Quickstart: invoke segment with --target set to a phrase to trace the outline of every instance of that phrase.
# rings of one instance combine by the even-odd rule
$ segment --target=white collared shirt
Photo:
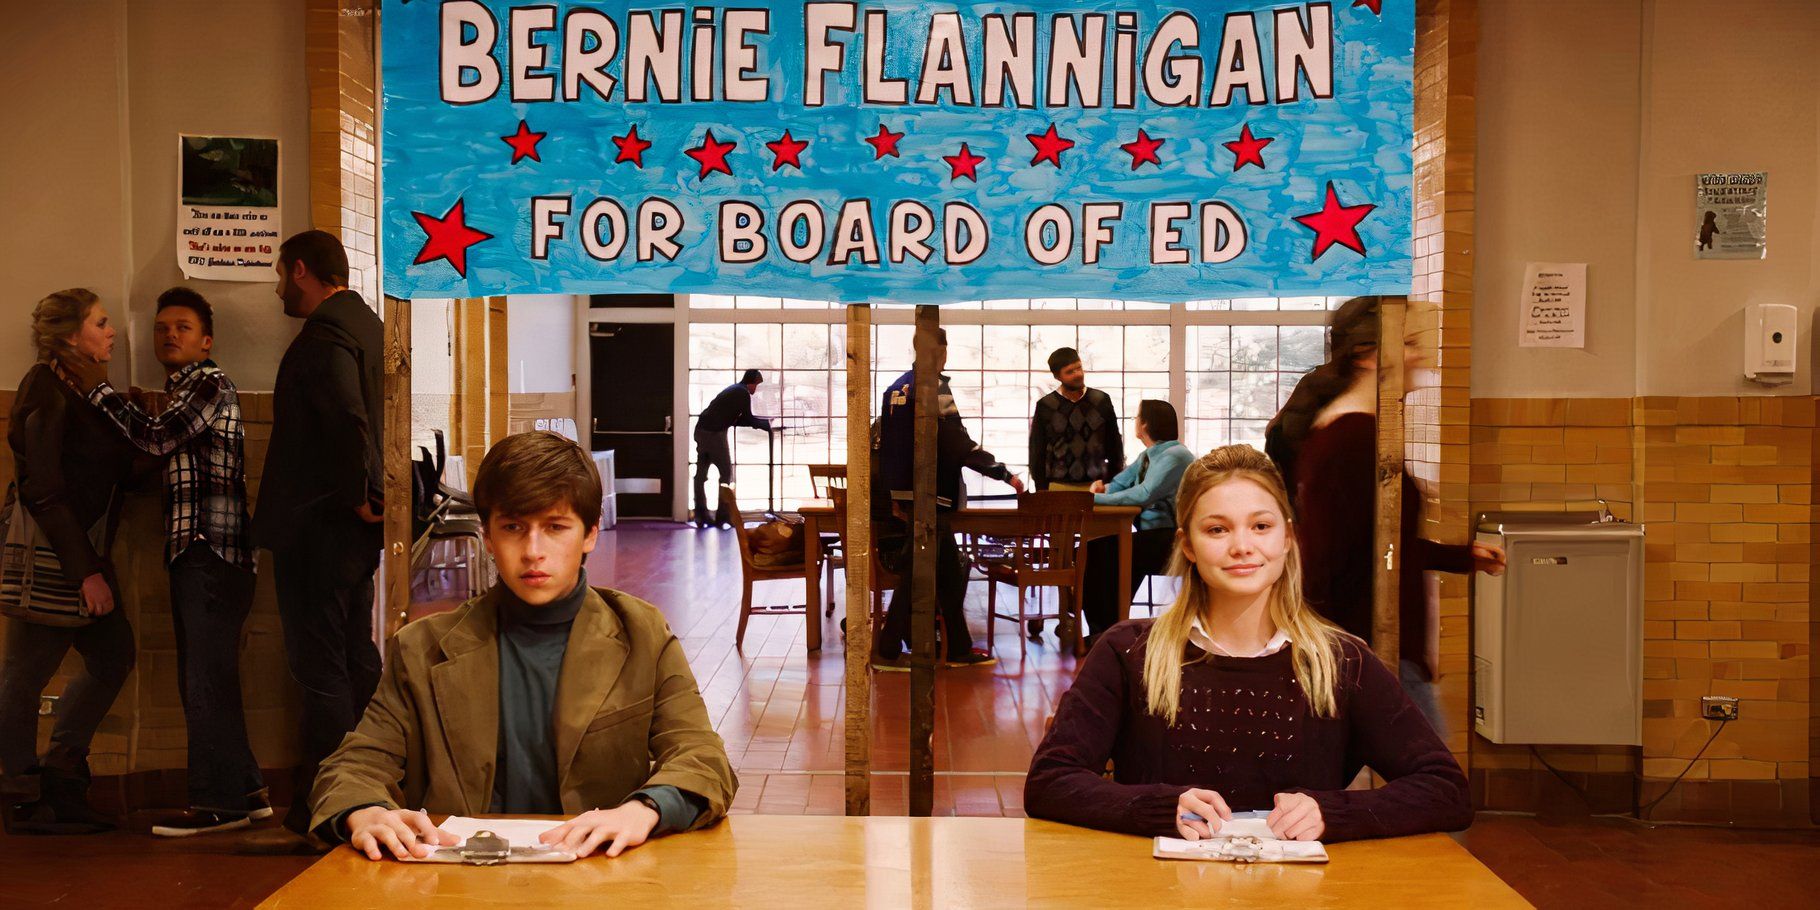
[[[1192,621],[1189,636],[1190,642],[1210,654],[1229,657],[1261,658],[1276,653],[1291,644],[1291,640],[1283,630],[1278,629],[1262,649],[1253,654],[1243,655],[1232,654],[1213,640],[1203,627],[1197,618]]]

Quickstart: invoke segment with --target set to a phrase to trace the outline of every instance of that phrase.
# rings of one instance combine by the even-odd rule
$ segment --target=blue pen
[[[1266,810],[1252,810],[1248,811],[1236,812],[1232,814],[1232,819],[1249,818],[1267,818],[1270,813]],[[1187,812],[1179,816],[1180,820],[1206,823],[1207,819],[1197,813]]]

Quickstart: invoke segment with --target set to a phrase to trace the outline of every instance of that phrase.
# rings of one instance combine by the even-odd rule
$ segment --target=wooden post
[[[936,502],[936,451],[937,421],[940,411],[937,353],[939,324],[938,308],[930,304],[916,307],[915,327],[913,503],[911,537],[914,549],[911,569],[912,611],[909,750],[909,815],[927,817],[933,812],[933,754],[936,585],[938,552]]]
[[[1399,297],[1385,297],[1380,304],[1378,362],[1376,509],[1374,551],[1377,555],[1372,618],[1372,645],[1375,652],[1393,669],[1399,664],[1400,612],[1399,589],[1402,558],[1400,539],[1403,504],[1401,500],[1404,453],[1403,387],[1404,329],[1407,300]]]
[[[846,347],[847,391],[847,451],[846,526],[842,530],[845,555],[847,618],[845,691],[845,798],[847,816],[869,816],[871,707],[870,660],[872,650],[871,595],[872,524],[871,519],[871,452],[870,439],[871,389],[870,312],[868,304],[847,306]]]
[[[383,593],[384,615],[382,634],[388,639],[407,619],[410,595],[410,567],[412,511],[411,482],[411,420],[410,301],[389,296],[384,299],[383,394],[384,410],[382,455],[384,475],[384,559],[386,588]]]

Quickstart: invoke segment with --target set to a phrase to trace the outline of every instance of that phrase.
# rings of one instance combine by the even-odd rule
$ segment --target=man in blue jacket
[[[893,501],[892,492],[908,495],[913,488],[914,467],[919,458],[932,456],[936,462],[937,527],[936,602],[945,627],[945,665],[953,667],[991,665],[993,659],[973,646],[964,611],[968,569],[949,525],[950,513],[965,500],[960,471],[964,467],[1005,483],[1021,493],[1025,486],[1009,469],[971,439],[959,414],[946,376],[938,376],[938,411],[936,452],[927,454],[915,452],[915,370],[904,373],[885,390],[882,404],[874,498],[875,511],[891,530],[880,534],[879,548],[904,582],[892,595],[884,629],[876,644],[876,666],[887,671],[908,670],[901,654],[911,635],[911,576],[907,532],[900,519],[884,512]],[[946,331],[937,331],[936,372],[945,366],[947,351]]]

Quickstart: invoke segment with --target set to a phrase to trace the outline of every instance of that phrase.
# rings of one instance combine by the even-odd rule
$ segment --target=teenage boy
[[[188,810],[153,824],[154,835],[180,837],[241,828],[272,814],[257,763],[248,741],[239,673],[241,631],[251,606],[255,566],[248,535],[242,418],[235,385],[212,359],[213,311],[208,301],[193,289],[175,286],[159,296],[154,319],[155,356],[167,371],[164,407],[152,417],[101,378],[87,397],[141,452],[168,458],[165,464],[167,537],[165,551],[177,652],[179,690],[188,732]]]
[[[569,819],[541,837],[584,856],[599,848],[612,857],[653,837],[708,826],[724,815],[738,785],[720,738],[712,728],[682,647],[655,606],[617,591],[589,586],[581,564],[597,540],[602,484],[589,456],[577,444],[551,432],[510,435],[486,453],[472,492],[501,583],[461,608],[405,625],[393,640],[377,691],[358,726],[322,766],[312,797],[312,830],[328,842],[347,842],[370,858],[421,856],[456,839],[432,825],[428,814],[564,815]]]

